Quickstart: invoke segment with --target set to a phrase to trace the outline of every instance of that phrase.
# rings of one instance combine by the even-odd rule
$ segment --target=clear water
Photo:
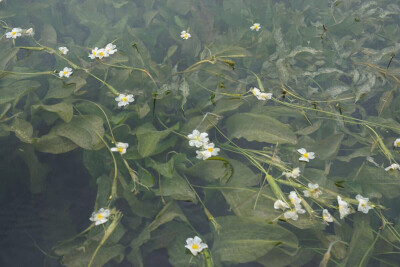
[[[0,222],[0,266],[399,266],[399,214],[400,178],[396,164],[400,159],[396,140],[399,136],[399,24],[400,4],[393,0],[375,1],[350,0],[346,1],[188,0],[42,0],[2,0],[0,4],[0,17],[4,35],[0,40]],[[199,236],[208,247],[195,256],[186,247],[187,239]],[[190,147],[188,135],[194,130],[208,133],[208,142]],[[111,43],[116,46],[116,51],[96,51]],[[304,155],[310,162],[301,160],[300,148],[316,153]],[[118,142],[129,144],[126,153]],[[130,102],[122,96],[115,100],[121,94],[135,98]],[[322,216],[325,209],[331,214],[331,218]],[[59,47],[67,47],[69,51],[64,55]],[[97,216],[101,207],[106,211]]]

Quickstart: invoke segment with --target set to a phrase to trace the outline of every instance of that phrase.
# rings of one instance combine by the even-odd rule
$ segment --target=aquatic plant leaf
[[[350,243],[348,248],[348,252],[347,256],[343,262],[344,266],[361,266],[359,267],[367,266],[368,260],[371,256],[374,246],[374,236],[373,231],[369,223],[369,217],[362,214],[356,214],[354,221],[353,228],[353,232]]]
[[[282,251],[278,248],[274,248],[265,255],[257,259],[256,261],[261,264],[267,267],[272,266],[276,267],[297,266],[303,266],[307,263],[312,260],[316,253],[311,250],[307,249],[299,249],[296,255],[292,256]]]
[[[148,225],[148,227],[149,231],[153,231],[157,229],[160,226],[168,222],[177,218],[181,220],[186,223],[189,223],[186,217],[180,208],[175,201],[171,201],[165,205],[163,209],[158,213],[154,221]]]
[[[354,172],[349,176],[349,180],[353,181],[357,184],[362,188],[364,192],[375,195],[377,197],[384,197],[390,199],[400,196],[400,182],[399,175],[397,171],[391,171],[387,172],[382,168],[372,166],[364,165],[358,173],[356,177],[355,176],[356,173]]]
[[[295,135],[288,125],[286,125],[271,117],[264,115],[248,113],[242,113],[240,114],[236,114],[228,118],[226,122],[226,126],[228,133],[231,138],[244,138],[249,141],[254,141],[272,143],[276,143],[285,144],[283,143],[295,144],[297,143],[297,139]]]
[[[0,53],[0,70],[4,70],[8,63],[15,57],[19,50],[19,48],[15,48],[16,47],[12,48],[4,48]]]
[[[9,102],[13,101],[17,101],[24,95],[30,91],[37,89],[41,85],[39,82],[31,80],[20,80],[4,85],[0,90],[0,105]]]
[[[159,143],[159,142],[170,134],[172,130],[177,130],[179,126],[179,123],[170,128],[166,130],[161,131],[157,131],[151,124],[147,123],[138,127],[136,131],[136,135],[138,140],[138,152],[139,152],[141,156],[145,157],[150,155],[156,150]]]
[[[56,154],[60,154],[68,152],[78,147],[76,144],[69,139],[64,137],[52,134],[48,134],[35,139],[34,138],[33,144],[38,151],[46,153]]]
[[[64,102],[62,102],[57,104],[51,105],[33,105],[32,108],[35,109],[42,109],[50,112],[57,113],[61,119],[68,123],[69,122],[70,122],[73,116],[73,108],[72,104]]]
[[[28,122],[24,120],[17,117],[13,120],[12,126],[11,124],[10,130],[14,132],[17,138],[19,138],[22,142],[26,143],[30,143],[32,142],[33,126]]]
[[[59,124],[52,128],[51,133],[55,135],[61,136],[69,139],[77,145],[83,148],[88,149],[96,149],[101,142],[102,142],[100,138],[104,135],[103,120],[99,117],[95,115],[83,115],[79,116],[73,117],[69,123],[63,123]]]
[[[222,228],[219,234],[214,236],[214,241],[212,249],[214,255],[224,262],[237,263],[244,263],[256,260],[264,255],[274,248],[279,247],[283,249],[287,249],[292,252],[298,250],[298,241],[295,235],[291,232],[276,224],[261,224],[239,219],[236,216],[216,217]]]
[[[161,188],[156,189],[152,189],[152,190],[156,196],[171,197],[176,200],[192,201],[193,203],[197,203],[197,199],[196,196],[189,186],[184,178],[179,175],[180,174],[175,173],[174,177],[169,179],[162,179],[161,181],[161,185],[158,186]]]

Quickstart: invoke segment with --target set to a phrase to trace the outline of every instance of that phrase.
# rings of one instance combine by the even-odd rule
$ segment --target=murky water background
[[[22,36],[14,39],[3,36],[0,43],[0,266],[189,266],[252,266],[399,266],[400,235],[398,231],[400,184],[398,170],[384,170],[400,160],[396,140],[400,135],[398,86],[400,82],[398,57],[400,4],[395,1],[335,1],[153,0],[140,1],[128,0],[2,0],[0,4],[0,17],[4,35],[18,27],[22,28]],[[187,136],[195,129],[208,133],[209,139],[222,151],[205,161],[195,157],[197,148],[189,146]],[[283,211],[274,208],[275,201],[281,199],[290,205],[289,194],[294,189],[301,198],[305,212],[296,219],[285,218]],[[198,235],[208,244],[209,251],[193,257],[185,248],[185,239]],[[109,221],[77,236],[92,224],[88,217],[100,208],[109,208],[113,212]],[[95,47],[104,47],[109,43],[115,44],[118,51],[108,57],[93,59],[87,57]],[[338,210],[337,196],[342,196],[352,207],[352,213],[342,219]],[[317,183],[322,191],[321,198],[304,198],[308,183]],[[366,215],[358,210],[357,194],[367,197],[372,208]],[[135,101],[121,109],[114,99],[120,94],[133,94]],[[316,158],[307,163],[299,161],[299,147],[315,152]],[[109,150],[118,142],[130,143],[126,154],[113,153]],[[266,102],[250,92],[255,87],[273,95]],[[322,209],[327,209],[336,219],[329,224],[323,224]],[[299,167],[301,178],[288,178],[281,174]],[[64,67],[71,67],[73,72],[69,78],[58,76]],[[110,232],[110,237],[96,250],[106,231]],[[63,56],[58,49],[61,45],[68,47],[69,53]],[[182,30],[191,33],[190,39],[181,38]],[[260,31],[249,29],[255,23],[260,23]],[[328,244],[333,244],[331,254],[327,257]],[[113,221],[118,225],[110,231]]]

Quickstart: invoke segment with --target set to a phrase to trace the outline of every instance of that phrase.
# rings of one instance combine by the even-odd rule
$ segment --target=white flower
[[[30,28],[26,30],[25,33],[27,36],[34,36],[35,33],[33,29],[34,28]]]
[[[255,87],[253,88],[250,89],[250,90],[253,94],[255,96],[258,98],[258,96],[261,92],[260,89],[259,89]]]
[[[323,193],[318,189],[319,187],[319,185],[317,184],[308,183],[308,185],[309,189],[303,191],[304,196],[307,197],[317,198]]]
[[[368,204],[369,198],[366,198],[362,197],[359,193],[356,197],[356,198],[359,202],[358,209],[358,211],[360,211],[364,213],[368,213],[369,210],[373,208],[369,205]]]
[[[66,47],[59,47],[58,49],[62,54],[66,55],[69,51],[70,50]]]
[[[197,156],[195,156],[199,159],[201,159],[205,160],[211,157],[212,156],[217,156],[220,149],[215,147],[214,143],[210,143],[203,146],[203,150],[197,151],[196,150]]]
[[[7,32],[6,34],[6,38],[12,38],[14,39],[22,35],[21,34],[22,29],[20,28],[14,28],[10,31],[12,32]]]
[[[127,147],[128,149],[129,144],[127,143],[118,142],[116,145],[116,147],[111,148],[111,151],[114,152],[119,152],[121,155],[126,153]]]
[[[101,48],[102,49],[98,49],[96,56],[97,57],[100,59],[102,59],[104,57],[108,57],[109,55],[107,51],[105,49]]]
[[[304,214],[305,212],[305,210],[301,208],[301,206],[299,207],[294,208],[296,209],[292,209],[284,213],[284,218],[287,219],[297,220],[298,218],[298,214]]]
[[[127,95],[123,94],[120,94],[119,96],[114,99],[118,102],[118,107],[129,105],[129,103],[133,102],[134,100],[134,98],[132,94]]]
[[[296,206],[294,207],[300,206],[301,208],[301,199],[300,199],[295,191],[291,191],[289,195],[289,199],[292,205]]]
[[[97,56],[99,51],[98,47],[95,47],[95,49],[92,49],[92,53],[90,55],[89,53],[89,57],[92,59],[95,59]]]
[[[116,45],[114,45],[111,43],[109,43],[109,45],[108,43],[104,49],[109,55],[111,55],[115,53],[116,51],[117,53]]]
[[[385,171],[396,170],[400,170],[400,165],[396,163],[394,163],[389,166],[385,168]]]
[[[191,36],[191,34],[185,31],[182,31],[180,37],[184,39],[189,39]]]
[[[400,147],[400,138],[397,138],[394,142],[394,147]]]
[[[337,199],[339,207],[340,219],[343,219],[346,215],[350,214],[350,207],[349,207],[347,202],[342,200],[340,196],[337,196]]]
[[[207,144],[209,140],[208,135],[206,132],[201,133],[197,130],[193,130],[193,132],[192,133],[188,135],[189,141],[189,145],[192,146],[199,148],[206,145]]]
[[[208,246],[208,245],[204,243],[202,243],[202,240],[197,236],[193,237],[195,238],[188,238],[186,241],[186,243],[185,247],[190,250],[193,255],[195,256],[204,249],[209,247]]]
[[[325,220],[323,221],[327,223],[329,222],[333,222],[333,218],[332,216],[327,209],[324,209],[322,215],[322,219]]]
[[[69,77],[72,73],[72,68],[65,67],[62,71],[59,72],[59,76],[62,78],[63,77],[69,78]]]
[[[315,157],[315,153],[313,152],[307,152],[305,148],[302,148],[297,150],[302,156],[298,159],[301,161],[304,161],[309,162],[309,159],[314,159]]]
[[[281,174],[286,176],[286,178],[295,178],[295,179],[299,177],[300,175],[300,169],[297,167],[295,168],[291,171],[287,172],[284,172]]]
[[[272,98],[272,93],[260,93],[256,96],[258,100],[268,100]]]
[[[104,223],[108,221],[108,217],[110,216],[110,210],[108,209],[100,208],[97,212],[93,212],[91,217],[90,218],[91,221],[95,222],[95,225],[99,225]]]
[[[253,31],[254,30],[259,31],[261,27],[259,23],[255,23],[249,28]]]
[[[278,201],[275,201],[274,205],[274,209],[280,209],[284,210],[289,208],[289,207],[286,203],[281,200],[276,200]]]

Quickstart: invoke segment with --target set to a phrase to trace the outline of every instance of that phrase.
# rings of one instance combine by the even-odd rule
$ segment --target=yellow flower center
[[[100,56],[104,56],[104,52],[100,52]]]
[[[254,28],[257,29],[260,27],[258,25],[254,25]]]
[[[127,100],[127,97],[123,97],[122,100],[124,102],[128,101]]]
[[[308,156],[309,156],[307,152],[303,154],[303,157],[308,158]]]
[[[184,34],[184,38],[187,39],[188,38],[188,34],[186,34],[188,33]]]
[[[64,71],[63,74],[66,75],[68,74],[68,71]]]
[[[398,144],[396,145],[400,147],[400,141],[399,141],[395,144]]]
[[[14,31],[13,30],[12,35],[15,35],[17,33]]]
[[[209,150],[207,151],[212,152],[213,150],[213,148],[211,147],[207,149]]]
[[[98,53],[95,51],[93,51],[93,55],[96,55]]]
[[[361,206],[364,207],[366,206],[365,203],[362,203]]]
[[[98,215],[97,213],[97,219],[99,220],[103,218],[103,215],[99,213]]]
[[[119,147],[118,150],[119,153],[122,153],[124,149],[123,147]]]
[[[193,244],[192,247],[192,249],[196,250],[199,249],[199,245],[195,244]]]
[[[295,199],[291,198],[290,199],[291,204],[294,204],[294,200]]]

